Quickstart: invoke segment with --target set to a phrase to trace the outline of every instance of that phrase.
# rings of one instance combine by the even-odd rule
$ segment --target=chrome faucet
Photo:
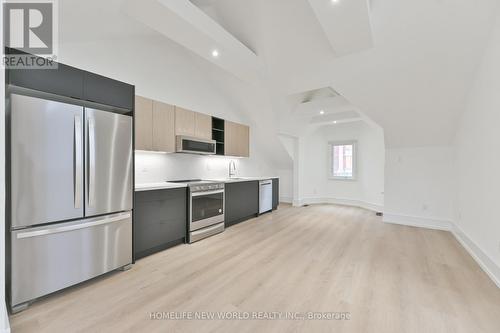
[[[236,175],[236,167],[234,159],[233,161],[232,159],[229,163],[229,178],[231,178]]]

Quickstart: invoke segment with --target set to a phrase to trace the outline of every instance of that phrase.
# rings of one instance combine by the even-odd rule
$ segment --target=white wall
[[[277,171],[272,169],[265,163],[260,163],[257,158],[246,159],[214,156],[203,156],[187,154],[168,154],[141,152],[136,152],[136,183],[141,183],[160,182],[168,180],[199,179],[208,179],[227,178],[229,163],[231,160],[235,161],[237,172],[237,176],[277,176]]]
[[[294,178],[293,169],[281,169],[277,171],[277,175],[280,180],[279,192],[280,198],[280,202],[289,203],[293,203],[293,188]]]
[[[139,38],[130,38],[126,40],[63,43],[60,47],[60,58],[61,62],[134,84],[136,88],[136,94],[188,108],[196,111],[247,124],[251,127],[250,159],[236,159],[238,176],[278,176],[278,167],[273,166],[273,158],[266,154],[265,143],[258,139],[262,136],[261,127],[248,118],[231,95],[218,89],[217,74],[221,80],[226,79],[225,73],[216,74],[212,68],[210,72],[204,67],[213,65],[205,64],[180,46],[161,37],[148,36]],[[218,157],[203,157],[192,155],[139,153],[136,157],[136,183],[161,181],[178,179],[227,177],[229,159]]]
[[[452,220],[452,206],[454,174],[453,170],[454,152],[452,147],[418,147],[414,148],[386,149],[385,198],[384,221],[398,223],[448,229]]]
[[[278,175],[280,178],[280,202],[293,203],[294,197],[294,189],[296,181],[296,174],[294,170],[293,164],[295,159],[295,152],[297,144],[297,138],[291,136],[280,134],[278,137],[284,148],[287,153],[292,161],[292,167],[288,169],[282,169],[278,170]]]
[[[0,332],[6,332],[10,331],[6,308],[5,295],[5,93],[5,70],[2,62],[0,66],[0,145],[0,303]],[[0,54],[3,54],[3,21],[0,25],[0,46],[2,50]],[[0,17],[3,17],[3,1],[0,1]]]
[[[489,268],[496,275],[497,283],[500,282],[500,228],[499,217],[500,189],[500,93],[500,15],[499,15],[482,63],[472,87],[464,113],[460,121],[456,137],[457,155],[457,199],[455,207],[456,224],[459,230],[469,241],[470,247],[477,249],[477,254],[485,262],[490,262]]]
[[[373,127],[363,121],[349,123],[323,126],[300,138],[299,149],[299,192],[297,204],[325,202],[331,202],[361,204],[366,207],[378,210],[384,205],[383,191],[384,185],[384,165],[385,153],[383,131],[379,128]],[[329,179],[328,167],[329,163],[328,150],[328,141],[344,141],[347,140],[357,140],[357,180],[335,180]]]

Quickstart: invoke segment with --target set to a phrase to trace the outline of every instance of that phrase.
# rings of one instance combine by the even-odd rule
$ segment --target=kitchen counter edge
[[[186,184],[178,183],[163,182],[161,183],[150,183],[136,184],[135,189],[136,192],[145,191],[158,190],[169,189],[182,188],[186,188],[187,186]],[[257,181],[275,179],[279,179],[279,177],[240,177],[242,178],[226,179],[210,179],[218,182],[229,183],[245,182],[252,181]]]
[[[232,178],[220,179],[212,179],[210,180],[226,183],[233,183],[242,182],[257,181],[270,180],[275,179],[279,179],[279,177],[242,177],[240,178],[236,178],[230,179]]]
[[[172,183],[167,182],[163,182],[161,183],[150,183],[136,184],[135,186],[135,190],[136,192],[147,191],[158,190],[171,189],[182,188],[186,188],[187,186],[186,184]]]

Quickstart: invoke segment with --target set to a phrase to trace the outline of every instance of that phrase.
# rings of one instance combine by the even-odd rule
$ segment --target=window
[[[330,163],[329,168],[330,172],[330,178],[335,179],[354,180],[356,175],[356,142],[353,141],[349,142],[333,142],[329,143],[329,149]]]

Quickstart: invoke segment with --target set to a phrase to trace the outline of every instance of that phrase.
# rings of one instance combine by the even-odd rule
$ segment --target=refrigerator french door
[[[132,117],[93,109],[85,108],[86,123],[85,140],[87,144],[85,151],[86,178],[85,193],[86,204],[85,211],[85,216],[93,216],[132,209],[132,153]]]
[[[11,179],[11,225],[10,302],[13,310],[22,309],[29,301],[129,264],[132,262],[132,130],[132,117],[80,106],[15,94],[10,97],[11,105],[11,163],[10,167]]]

